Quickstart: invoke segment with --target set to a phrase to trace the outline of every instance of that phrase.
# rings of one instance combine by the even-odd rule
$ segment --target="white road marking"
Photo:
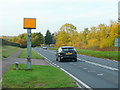
[[[87,71],[90,72],[97,72],[95,71]]]
[[[81,67],[83,66],[79,66],[77,67]]]
[[[89,56],[81,54],[77,54],[80,55],[89,57],[93,57],[94,58],[93,56]],[[104,59],[110,61],[110,59],[102,58],[98,58],[100,59]],[[119,61],[113,60],[111,61],[117,62]],[[99,57],[94,57],[97,58]]]
[[[81,59],[77,58],[78,60],[83,61],[87,63],[91,64],[102,67],[102,68],[111,69],[109,70],[114,70],[118,71],[119,69],[108,66],[96,63],[89,61],[88,61]],[[55,52],[49,51],[50,52],[51,52],[55,54]],[[84,55],[82,56],[87,56],[85,55]],[[116,60],[115,62],[117,62]],[[70,64],[72,64],[71,62]],[[106,58],[106,60],[107,60],[107,59]]]
[[[91,87],[84,83],[80,80],[68,72],[62,68],[60,68],[60,69],[69,75],[74,79],[81,84],[86,88],[90,88],[88,89],[93,90]],[[45,61],[50,60],[48,59],[44,56],[39,53],[37,54],[39,54],[45,58],[47,60]],[[53,66],[54,66],[51,62],[50,64]],[[57,67],[59,67],[58,64]],[[81,87],[80,86],[80,88],[81,88]]]
[[[58,64],[57,67],[59,67]]]
[[[103,65],[96,63],[84,60],[78,58],[78,60],[80,60],[94,65],[102,67],[107,69],[114,70],[118,71],[120,69],[114,68],[109,66]],[[113,60],[114,62],[118,62],[119,61]],[[50,52],[54,53],[55,55],[55,52],[49,51]],[[83,55],[83,56],[87,56],[88,55]],[[105,59],[108,60],[110,59]],[[90,56],[88,56],[88,57],[89,57]]]
[[[82,88],[77,82],[76,83],[79,88]]]
[[[80,80],[65,70],[66,69],[61,68],[60,69],[66,73],[74,79],[81,84],[86,88],[88,88],[93,89],[91,87],[84,83]]]
[[[82,69],[86,69],[88,68],[84,68]]]
[[[96,75],[102,76],[104,74],[98,74]]]
[[[87,63],[91,64],[102,67],[102,68],[111,69],[109,70],[114,70],[118,71],[119,69],[108,66],[96,63],[89,61],[83,60],[82,58],[82,60],[78,58],[77,57],[78,60],[83,61]]]
[[[54,65],[52,63],[49,62],[50,60],[48,59],[47,58],[41,54],[37,52],[39,54],[45,58],[47,62],[52,66],[54,67]],[[33,50],[35,51],[34,49]],[[49,60],[49,61],[48,61]]]

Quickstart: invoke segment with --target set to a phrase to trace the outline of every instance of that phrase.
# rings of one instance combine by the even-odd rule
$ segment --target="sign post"
[[[31,29],[27,29],[27,69],[31,69]]]
[[[120,47],[120,38],[115,38],[115,41],[114,46],[116,47]]]
[[[31,35],[32,37],[31,29],[36,29],[36,19],[34,18],[24,18],[24,29],[27,29],[27,69],[31,69],[32,68],[31,65],[31,40],[32,42]]]

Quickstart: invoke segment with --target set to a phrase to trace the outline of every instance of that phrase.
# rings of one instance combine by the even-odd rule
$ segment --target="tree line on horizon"
[[[41,46],[39,45],[44,45],[55,44],[54,34],[51,34],[50,30],[48,30],[47,29],[46,34],[44,37],[43,34],[41,32],[33,33],[32,34],[32,47]],[[24,34],[21,34],[17,36],[15,36],[8,38],[6,36],[2,36],[1,38],[8,41],[12,42],[17,43],[21,46],[20,47],[26,48],[27,46],[27,33],[22,33]]]
[[[47,29],[46,34],[44,37],[40,32],[36,33],[32,33],[32,46],[36,46],[45,45],[55,44],[56,47],[65,46],[73,46],[77,48],[110,48],[114,47],[114,44],[115,38],[120,38],[120,31],[118,23],[116,22],[111,21],[110,25],[101,24],[95,27],[94,26],[89,29],[87,28],[84,29],[84,31],[80,31],[80,32],[77,31],[77,27],[76,27],[72,24],[67,23],[61,26],[59,31],[54,33],[51,33],[49,29],[48,31]],[[13,42],[18,43],[19,43],[21,47],[26,47],[27,43],[27,35],[28,34],[24,33],[17,36],[13,37],[12,37],[6,40]],[[5,39],[6,39],[4,35],[2,38]]]
[[[67,23],[62,26],[58,32],[57,36],[56,37],[56,45],[57,47],[62,46],[71,46],[71,45],[78,48],[110,48],[114,47],[115,38],[120,38],[120,30],[118,26],[119,26],[117,22],[114,22],[112,20],[110,25],[101,24],[95,27],[94,26],[90,28],[90,30],[87,28],[84,29],[84,31],[78,32],[77,33],[77,29],[74,25],[70,24]]]

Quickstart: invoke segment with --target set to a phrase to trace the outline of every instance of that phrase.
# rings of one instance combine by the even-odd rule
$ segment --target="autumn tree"
[[[6,36],[2,36],[1,38],[5,40],[7,40]]]
[[[16,42],[20,44],[22,48],[23,47],[27,47],[27,34],[25,33],[18,35],[17,40]]]
[[[99,45],[100,39],[99,41],[100,37],[99,33],[100,35],[100,33],[98,29],[96,28],[98,27],[91,27],[91,29],[87,35],[86,38],[87,36],[87,40],[88,44],[87,42],[87,48],[94,48],[99,47]]]
[[[120,28],[119,30],[120,24],[119,26],[117,22],[113,22],[113,20],[110,25],[101,24],[95,27],[94,26],[90,28],[90,30],[87,29],[89,28],[85,28],[83,32],[82,30],[79,34],[76,30],[76,27],[71,24],[64,24],[60,29],[57,34],[56,39],[56,46],[72,45],[73,46],[80,48],[107,48],[114,47],[114,44],[115,38],[120,38]]]
[[[58,33],[56,41],[56,45],[59,46],[63,46],[75,44],[75,42],[76,42],[74,38],[76,37],[75,34],[77,33],[76,28],[74,25],[66,23],[67,24],[62,25],[59,31],[58,32]]]

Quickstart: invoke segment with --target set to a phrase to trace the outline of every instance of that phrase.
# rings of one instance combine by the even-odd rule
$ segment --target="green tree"
[[[52,44],[52,36],[50,31],[48,29],[45,36],[45,44]]]
[[[40,33],[32,33],[32,46],[40,46],[40,44],[43,44],[44,40],[44,39],[43,35],[39,32]]]
[[[55,37],[56,37],[54,33],[52,33],[52,44],[55,44],[56,42]]]

